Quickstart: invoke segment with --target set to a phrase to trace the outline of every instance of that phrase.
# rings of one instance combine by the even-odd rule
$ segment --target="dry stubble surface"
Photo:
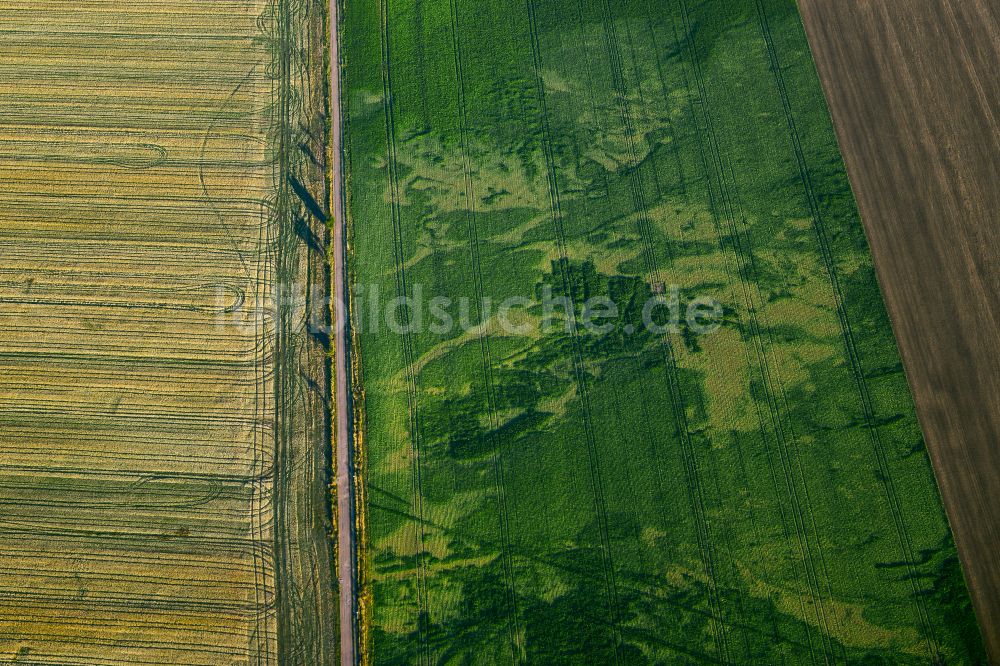
[[[294,324],[274,315],[278,279],[296,280],[304,269],[289,221],[302,206],[283,185],[290,161],[281,153],[288,119],[310,98],[287,92],[307,77],[284,57],[289,5],[301,12],[297,27],[314,21],[302,3],[247,0],[144,2],[46,0],[32,3],[4,1],[0,2],[0,181],[0,569],[0,662],[44,664],[204,664],[273,663],[281,650],[296,650],[324,662],[336,632],[317,632],[310,611],[323,611],[333,594],[324,550],[328,517],[300,512],[286,521],[282,506],[298,506],[324,491],[323,456],[302,451],[326,425],[302,386],[324,392],[323,365],[300,360],[316,353]],[[303,620],[283,618],[283,598],[293,595]],[[318,369],[314,379],[299,371],[304,362]],[[290,404],[311,404],[282,419]],[[299,174],[300,189],[313,184]]]

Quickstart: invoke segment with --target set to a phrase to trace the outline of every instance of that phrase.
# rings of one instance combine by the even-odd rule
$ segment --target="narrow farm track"
[[[342,107],[340,43],[340,0],[329,0],[330,115],[331,119],[330,153],[331,164],[330,177],[332,209],[331,233],[332,277],[330,283],[333,308],[334,352],[333,422],[335,427],[333,440],[336,475],[337,558],[340,600],[339,615],[341,662],[344,666],[355,665],[358,644],[356,571],[357,561],[353,450],[350,403],[349,360],[349,341],[350,337],[347,284],[347,245],[343,182],[344,173],[342,136],[343,132]]]
[[[325,253],[311,249],[311,233],[323,243],[326,219],[313,203],[326,200],[323,138],[324,4],[295,0],[246,0],[143,2],[47,0],[37,3],[0,2],[0,59],[10,64],[0,88],[0,438],[0,642],[0,662],[43,664],[219,664],[335,663],[338,650],[330,556],[328,367],[325,341],[311,332],[311,304],[290,303],[287,292],[325,286]]]

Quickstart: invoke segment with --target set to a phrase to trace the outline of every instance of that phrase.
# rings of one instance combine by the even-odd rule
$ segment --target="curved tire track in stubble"
[[[258,621],[250,638],[248,657],[253,663],[268,666],[272,663],[271,645],[276,640],[271,625],[271,615],[275,609],[275,589],[270,583],[274,550],[257,547],[267,542],[266,532],[269,521],[266,516],[267,505],[273,498],[272,490],[274,457],[267,451],[266,434],[254,427],[252,438],[251,475],[241,481],[251,487],[251,497],[249,509],[253,544],[254,597],[258,615]],[[270,271],[270,254],[268,242],[270,221],[267,217],[258,242],[258,254],[261,258],[251,270],[250,262],[233,238],[226,233],[227,222],[218,198],[213,195],[205,171],[208,148],[213,136],[217,134],[217,127],[227,115],[227,108],[238,93],[253,77],[261,66],[261,61],[251,66],[246,75],[230,92],[207,127],[199,150],[197,171],[201,193],[210,212],[239,262],[248,286],[252,287],[252,302],[256,308],[269,285]],[[255,353],[254,358],[254,406],[255,420],[263,421],[267,412],[267,377],[269,370],[267,336],[267,324],[262,321],[254,322]],[[246,299],[246,290],[242,289],[239,307],[232,308],[233,313],[241,308]],[[265,210],[272,209],[271,202],[260,201]]]
[[[272,40],[276,89],[274,101],[277,199],[276,206],[277,223],[268,244],[274,254],[274,278],[269,282],[276,310],[273,358],[275,429],[274,433],[273,524],[278,663],[333,664],[339,656],[331,549],[328,485],[332,467],[329,457],[329,386],[325,346],[311,329],[314,287],[326,288],[325,254],[297,232],[301,225],[325,226],[327,214],[309,188],[320,188],[322,163],[302,164],[298,146],[301,137],[313,138],[308,132],[323,109],[317,107],[317,87],[327,83],[312,76],[325,54],[325,37],[317,50],[317,32],[326,3],[297,0],[275,0]],[[300,285],[304,286],[305,304],[292,302]]]

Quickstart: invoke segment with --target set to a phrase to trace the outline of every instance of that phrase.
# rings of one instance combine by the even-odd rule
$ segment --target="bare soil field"
[[[991,658],[1000,664],[1000,515],[996,510],[1000,487],[1000,301],[1000,229],[997,224],[1000,207],[1000,78],[1000,8],[988,0],[854,0],[847,2],[800,0],[800,6],[863,218],[924,431]]]

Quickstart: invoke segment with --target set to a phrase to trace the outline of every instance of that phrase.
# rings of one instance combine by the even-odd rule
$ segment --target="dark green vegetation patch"
[[[369,541],[363,558],[374,601],[371,653],[376,663],[768,663],[981,664],[980,641],[860,222],[795,6],[791,0],[426,0],[347,3],[344,27],[348,188],[359,305],[365,401]],[[467,325],[435,332],[423,321],[402,333],[371,325],[369,313],[418,293],[468,300]],[[643,326],[643,305],[658,294],[687,305],[701,298],[721,304],[714,331],[700,334],[685,320],[666,335]],[[600,335],[583,330],[584,302],[595,296],[615,304],[619,314]],[[576,326],[542,326],[545,294],[570,300]],[[503,326],[495,305],[513,296],[516,331]]]

